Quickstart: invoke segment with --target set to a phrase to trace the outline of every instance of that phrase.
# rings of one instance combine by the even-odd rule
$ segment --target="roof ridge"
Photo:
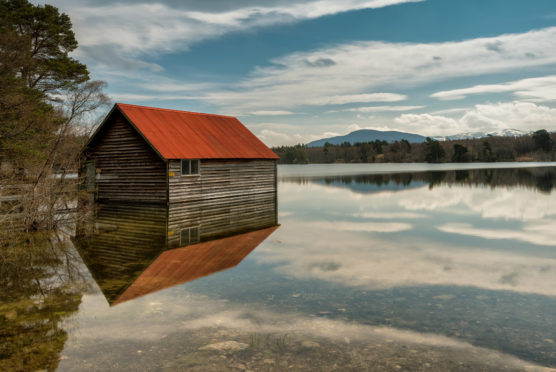
[[[139,105],[116,102],[116,105],[121,106],[129,106],[146,109],[157,110],[169,112],[185,113],[189,114],[200,115],[212,116],[221,117],[232,118],[237,119],[235,116],[218,114],[207,113],[197,112],[182,110],[170,109],[155,107]]]

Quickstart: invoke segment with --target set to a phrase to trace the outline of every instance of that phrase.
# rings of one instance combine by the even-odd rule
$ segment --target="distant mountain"
[[[372,142],[378,140],[390,142],[399,141],[404,139],[412,143],[418,143],[425,142],[426,137],[420,135],[409,133],[394,131],[383,131],[364,129],[362,130],[355,131],[343,136],[339,136],[321,139],[313,141],[307,144],[308,147],[321,147],[327,142],[335,145],[339,145],[345,142],[352,144],[359,142],[361,143]]]
[[[448,136],[437,136],[433,138],[440,141],[455,140],[461,140],[468,139],[481,138],[490,136],[494,136],[513,137],[526,135],[528,133],[515,129],[503,129],[503,130],[491,132],[474,132],[462,133],[454,135]]]
[[[419,135],[410,133],[395,131],[383,131],[365,129],[356,131],[343,136],[339,136],[321,139],[313,141],[307,144],[307,147],[322,147],[327,142],[335,145],[339,145],[348,141],[350,144],[372,142],[377,140],[386,141],[390,143],[404,139],[412,143],[420,143],[426,141],[426,137]],[[503,129],[503,130],[491,132],[470,132],[447,136],[439,136],[431,137],[439,141],[461,140],[488,137],[489,136],[500,136],[513,137],[526,135],[528,133],[515,129]]]

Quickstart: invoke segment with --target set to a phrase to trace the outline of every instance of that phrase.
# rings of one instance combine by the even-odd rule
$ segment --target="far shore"
[[[328,176],[342,176],[372,174],[400,173],[411,172],[436,171],[464,170],[481,169],[525,168],[538,167],[556,167],[556,162],[482,162],[477,162],[473,163],[358,163],[354,164],[340,163],[324,164],[320,163],[308,164],[284,164],[278,165],[278,178],[303,176],[305,177]]]

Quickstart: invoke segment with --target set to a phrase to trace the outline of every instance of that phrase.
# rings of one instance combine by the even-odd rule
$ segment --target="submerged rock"
[[[10,310],[12,311],[8,311],[5,315],[5,318],[9,320],[13,320],[17,318],[18,315],[16,310]]]
[[[320,347],[320,344],[316,342],[312,341],[303,341],[301,344],[302,347],[309,348],[316,348]]]
[[[235,341],[223,341],[225,342],[220,342],[207,345],[204,346],[199,348],[199,350],[206,350],[227,351],[234,351],[243,350],[249,347],[249,345],[244,343],[242,343]]]

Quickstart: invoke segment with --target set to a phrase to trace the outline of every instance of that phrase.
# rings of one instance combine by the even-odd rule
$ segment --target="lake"
[[[435,165],[411,164],[279,166],[278,225],[202,242],[194,229],[182,230],[177,249],[159,248],[166,230],[144,213],[139,216],[110,210],[111,222],[93,221],[94,229],[130,236],[100,240],[71,239],[62,234],[49,240],[50,250],[41,265],[13,274],[9,293],[5,293],[0,308],[0,370],[12,370],[109,371],[121,370],[200,371],[333,371],[362,370],[399,371],[553,370],[556,366],[556,164],[529,164]],[[152,217],[167,213],[154,210]],[[44,274],[34,278],[37,269]]]

